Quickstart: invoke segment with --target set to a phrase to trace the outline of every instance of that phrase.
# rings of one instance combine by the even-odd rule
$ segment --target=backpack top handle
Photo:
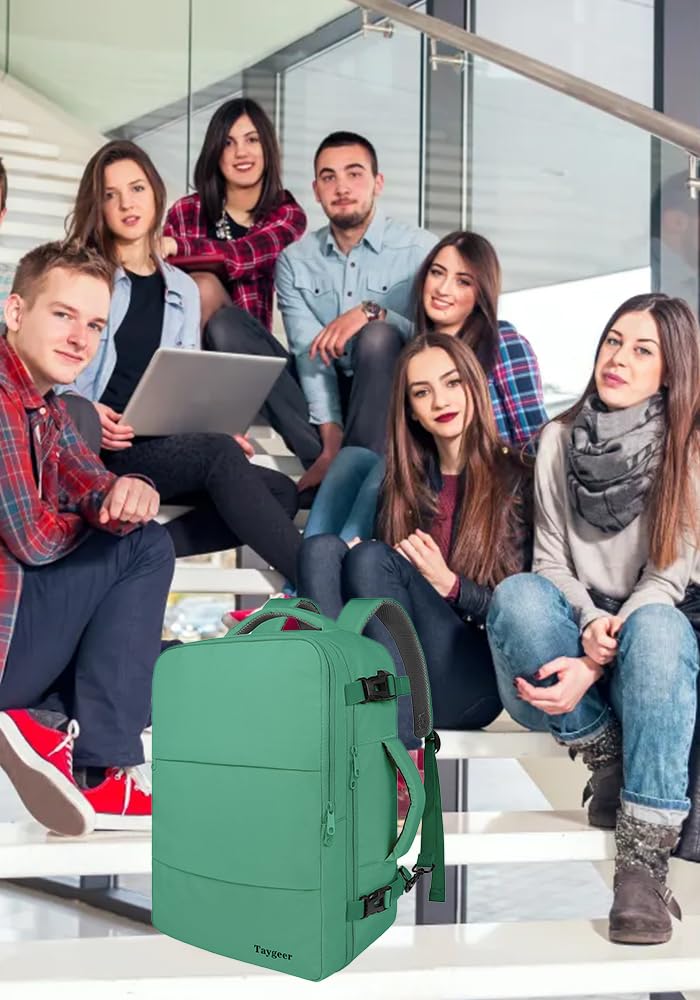
[[[360,599],[349,600],[337,620],[338,627],[361,634],[371,619],[375,616],[386,628],[395,642],[410,680],[415,736],[423,739],[432,733],[432,708],[427,666],[421,645],[411,619],[399,602],[388,599]]]

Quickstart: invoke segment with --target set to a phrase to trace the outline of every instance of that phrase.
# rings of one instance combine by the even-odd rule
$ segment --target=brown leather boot
[[[609,937],[612,942],[630,944],[660,944],[669,941],[672,935],[671,915],[681,920],[681,909],[666,884],[669,858],[679,839],[680,828],[644,822],[628,815],[620,810],[615,834],[617,848],[616,869],[614,883],[614,900],[609,919]]]
[[[569,747],[569,755],[573,760],[579,755],[592,774],[583,791],[582,807],[590,800],[588,808],[588,821],[591,826],[604,829],[615,829],[623,781],[621,732],[618,723],[613,723],[591,741],[580,746]]]

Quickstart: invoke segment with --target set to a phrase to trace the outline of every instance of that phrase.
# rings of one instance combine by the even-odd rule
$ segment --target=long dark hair
[[[155,219],[153,229],[149,236],[151,257],[155,260],[158,255],[157,242],[166,204],[166,190],[164,182],[147,153],[133,142],[125,140],[113,140],[102,146],[88,161],[80,181],[74,208],[67,221],[68,239],[93,248],[116,268],[120,263],[113,234],[106,225],[103,208],[105,197],[105,170],[110,165],[123,160],[132,160],[141,168],[153,191],[155,204]]]
[[[226,191],[225,181],[219,168],[219,161],[232,125],[243,115],[248,115],[260,138],[264,160],[263,181],[259,199],[253,211],[254,221],[258,221],[279,205],[284,193],[281,176],[281,161],[278,141],[271,121],[261,106],[250,98],[235,98],[220,106],[210,120],[194,172],[194,184],[200,199],[203,215],[208,226],[214,226],[221,217]]]
[[[662,460],[651,492],[648,513],[650,532],[650,556],[655,565],[663,569],[677,558],[679,537],[684,530],[698,541],[698,498],[695,479],[699,472],[700,442],[698,435],[700,408],[700,332],[695,315],[685,300],[660,293],[646,293],[629,298],[617,308],[607,323],[597,345],[593,372],[581,398],[555,420],[571,425],[589,396],[596,393],[595,368],[600,350],[612,329],[625,314],[648,311],[654,321],[658,332],[664,365],[664,396],[666,408],[666,433]]]
[[[473,311],[465,320],[456,336],[462,340],[474,351],[487,375],[492,369],[497,357],[499,338],[497,313],[501,284],[501,268],[495,249],[486,238],[476,233],[465,231],[455,231],[441,239],[422,263],[415,280],[414,293],[416,312],[416,333],[421,334],[433,331],[433,323],[426,314],[423,302],[423,291],[427,277],[435,259],[444,247],[454,247],[469,267],[476,281],[476,301]]]
[[[389,412],[387,464],[379,516],[380,536],[392,546],[419,528],[428,529],[437,509],[437,499],[427,472],[439,460],[434,439],[411,415],[407,373],[410,362],[428,348],[441,348],[450,356],[472,405],[472,415],[461,442],[462,483],[467,485],[459,513],[450,565],[454,571],[484,585],[495,586],[501,579],[523,569],[522,546],[518,541],[519,528],[527,524],[529,517],[527,498],[531,470],[525,459],[515,454],[499,439],[485,374],[474,352],[462,340],[446,334],[428,333],[417,336],[403,349],[396,366]]]

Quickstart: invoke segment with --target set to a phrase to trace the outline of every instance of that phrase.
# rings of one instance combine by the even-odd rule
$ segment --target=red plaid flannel
[[[290,193],[285,191],[282,203],[266,217],[251,226],[247,235],[233,240],[220,240],[209,237],[198,194],[193,194],[179,199],[168,211],[163,234],[176,240],[179,256],[206,256],[212,254],[225,254],[229,282],[228,289],[234,304],[255,316],[267,329],[271,329],[274,285],[274,270],[277,258],[285,247],[302,236],[306,227],[306,215]]]
[[[52,391],[42,398],[5,336],[0,336],[0,681],[3,675],[22,590],[23,565],[38,566],[56,561],[78,546],[93,526],[117,534],[125,534],[135,527],[114,521],[100,526],[98,516],[103,501],[116,479],[82,441],[62,404]]]

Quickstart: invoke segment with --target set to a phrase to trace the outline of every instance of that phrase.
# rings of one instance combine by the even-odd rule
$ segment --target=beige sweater
[[[643,605],[655,603],[674,605],[680,603],[690,582],[700,583],[700,561],[695,544],[684,544],[676,561],[661,572],[649,561],[648,516],[643,513],[621,531],[611,534],[604,533],[581,518],[570,503],[566,479],[566,449],[571,431],[570,427],[554,422],[546,426],[541,435],[535,469],[535,529],[533,571],[545,577],[558,587],[576,611],[581,629],[594,619],[607,613],[595,607],[587,591],[592,589],[623,602],[619,615],[624,618]]]

